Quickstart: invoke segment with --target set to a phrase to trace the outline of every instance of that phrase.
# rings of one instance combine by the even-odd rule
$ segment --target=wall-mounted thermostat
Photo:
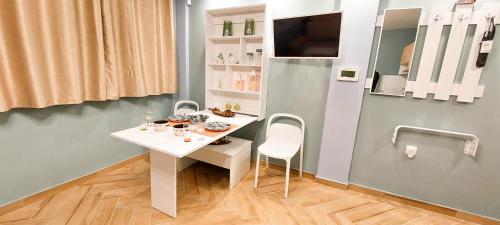
[[[346,81],[357,82],[359,78],[358,79],[359,73],[359,69],[353,68],[340,68],[338,71],[337,76],[337,80],[342,81]]]

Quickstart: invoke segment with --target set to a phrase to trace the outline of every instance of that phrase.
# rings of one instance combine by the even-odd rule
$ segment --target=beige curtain
[[[28,0],[0,0],[0,112],[19,107],[38,108],[61,104],[74,104],[86,101],[99,101],[126,96],[144,96],[175,92],[177,86],[174,31],[171,0]]]
[[[151,0],[102,0],[103,17],[106,60],[106,76],[111,85],[109,89],[111,98],[135,96],[157,95],[163,93],[175,93],[177,88],[175,52],[174,28],[171,1]]]
[[[0,111],[5,111],[11,108],[20,107],[40,108],[52,105],[79,103],[85,100],[106,100],[106,87],[104,73],[104,63],[102,29],[100,18],[100,2],[96,0],[63,1],[59,0],[0,0]]]

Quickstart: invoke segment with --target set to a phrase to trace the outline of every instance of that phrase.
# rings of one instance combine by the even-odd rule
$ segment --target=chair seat
[[[286,159],[292,158],[299,150],[300,148],[300,140],[293,141],[287,140],[288,141],[272,140],[274,141],[269,140],[262,144],[258,147],[258,151],[262,154],[273,158]]]

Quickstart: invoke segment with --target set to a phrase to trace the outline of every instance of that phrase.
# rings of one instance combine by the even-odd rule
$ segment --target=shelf
[[[212,9],[206,11],[213,16],[226,16],[242,14],[265,12],[266,8],[265,4],[256,4],[258,5],[246,6],[241,6],[228,8],[218,9]]]
[[[240,41],[241,36],[221,36],[217,37],[209,37],[207,38],[211,41],[232,41],[230,42]]]
[[[240,39],[247,40],[257,41],[261,41],[263,40],[263,36],[260,36],[254,35],[252,36],[218,36],[208,37],[209,40],[214,41],[239,41]]]
[[[479,139],[477,136],[470,134],[456,132],[450,131],[440,130],[427,128],[411,126],[404,125],[400,125],[395,128],[392,139],[392,143],[395,144],[397,139],[398,133],[401,130],[413,131],[414,132],[431,134],[436,135],[449,137],[461,139],[466,141],[464,150],[464,154],[469,155],[475,157],[478,145],[479,145]]]
[[[238,104],[246,111],[242,112],[257,116],[260,120],[264,119],[266,114],[267,72],[267,68],[264,62],[267,62],[268,56],[266,46],[268,36],[265,33],[267,24],[271,22],[270,17],[266,17],[266,4],[251,5],[239,6],[235,8],[228,8],[212,9],[206,11],[205,30],[205,102],[205,107],[215,107],[224,108],[227,103]],[[253,18],[255,23],[255,35],[244,36],[244,32],[245,20],[248,18]],[[232,21],[232,26],[233,36],[223,36],[224,24],[225,19]],[[257,91],[247,90],[248,87],[259,87],[263,90]],[[223,60],[218,60],[219,53],[224,55],[224,64],[219,64]],[[244,92],[239,89],[232,89],[240,85],[244,85]],[[252,51],[254,55],[253,59],[245,54]],[[257,56],[257,49],[262,49],[262,55]],[[230,52],[234,57],[229,60]],[[238,82],[241,78],[244,82]]]
[[[242,64],[228,64],[228,66],[235,67],[253,67],[260,68],[261,66],[262,65],[258,65],[254,64],[256,65]]]
[[[210,91],[217,92],[231,93],[238,94],[242,94],[249,95],[258,96],[261,94],[258,92],[242,91],[233,90],[221,89],[210,89]]]
[[[234,67],[244,67],[255,68],[259,68],[263,66],[261,65],[256,65],[258,64],[253,65],[241,64],[208,64],[209,66],[218,67],[223,67],[227,66]]]
[[[211,63],[213,64],[208,64],[209,66],[218,67],[225,67],[228,65],[226,64],[219,64]]]
[[[251,36],[242,36],[241,38],[245,40],[259,41],[263,41],[263,36],[260,36],[255,35]]]

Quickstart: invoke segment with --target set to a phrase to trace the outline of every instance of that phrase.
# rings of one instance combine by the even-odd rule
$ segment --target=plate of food
[[[215,109],[212,109],[212,113],[214,113],[216,115],[224,117],[234,117],[235,115],[235,113],[230,110],[221,111],[221,110],[217,108],[213,108]]]
[[[214,141],[208,145],[223,145],[231,143],[232,141],[228,139],[225,138],[227,137],[223,137],[219,139],[215,141]]]
[[[229,130],[231,127],[232,126],[228,123],[222,122],[209,122],[205,124],[205,129],[209,131],[217,132],[221,132]]]
[[[168,119],[170,122],[178,123],[189,122],[191,119],[191,117],[187,115],[172,115],[174,116],[169,116]]]

